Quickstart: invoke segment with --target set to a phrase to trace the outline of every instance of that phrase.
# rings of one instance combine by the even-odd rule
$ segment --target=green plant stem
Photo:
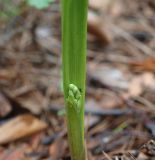
[[[71,154],[72,160],[86,160],[86,156],[84,136],[84,114],[85,92],[85,86],[86,64],[86,46],[87,24],[87,12],[88,0],[62,0],[62,52],[63,74],[63,82],[65,102],[67,116],[67,120],[68,136]]]

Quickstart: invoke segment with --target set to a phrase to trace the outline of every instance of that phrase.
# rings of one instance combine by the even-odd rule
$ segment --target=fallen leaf
[[[41,93],[40,91],[36,90],[28,90],[28,91],[24,93],[14,97],[17,102],[22,106],[30,111],[34,114],[40,114],[42,111],[44,107],[44,97]]]
[[[90,78],[91,76],[93,81],[94,80],[95,82],[100,84],[104,86],[113,87],[125,90],[128,89],[128,81],[122,71],[114,68],[112,68],[99,66],[97,67],[96,68],[91,70],[90,75],[91,73]]]
[[[121,12],[124,12],[124,8],[123,8],[124,6],[122,5],[122,1],[118,0],[117,1],[109,0],[89,0],[89,5],[91,8],[100,12],[107,13],[110,15],[114,16],[113,17],[119,16],[123,13]]]
[[[0,92],[0,118],[3,117],[4,117],[11,112],[12,109],[10,104],[6,97]]]
[[[133,97],[138,96],[143,92],[142,81],[141,77],[136,77],[132,79],[130,84],[129,85],[129,90],[128,91],[130,96]]]
[[[55,141],[49,148],[49,152],[53,160],[54,159],[57,160],[55,159],[59,159],[64,155],[65,147],[66,149],[66,145],[64,141],[65,140],[59,139]],[[61,148],[61,153],[60,151]]]
[[[37,43],[44,49],[45,49],[55,54],[56,56],[59,52],[60,54],[60,48],[59,41],[53,37],[53,34],[51,28],[52,27],[40,26],[38,27],[37,28],[35,32],[36,38]]]
[[[15,71],[15,69],[14,71],[11,67],[11,69],[1,69],[0,72],[0,80],[11,80],[16,77],[16,73],[17,74]]]
[[[130,62],[130,65],[136,69],[139,70],[151,71],[155,71],[155,59],[153,58],[149,59],[145,59],[140,61]]]
[[[144,91],[144,89],[148,88],[155,89],[155,78],[153,74],[149,72],[146,72],[138,76],[136,76],[133,78],[132,79],[129,85],[129,94],[131,97],[138,96]]]
[[[25,137],[29,136],[35,133],[43,130],[46,129],[47,126],[46,123],[38,119],[33,116],[28,114],[24,114],[24,115],[19,116],[12,119],[1,126],[0,127],[0,144],[5,144],[19,139]]]
[[[0,160],[18,160],[16,159],[21,160],[24,158],[25,149],[26,150],[28,146],[24,144],[25,145],[21,145],[17,147],[10,149],[10,148],[4,151],[2,155],[0,156]]]
[[[112,1],[113,0],[96,0],[98,1],[94,0],[89,0],[89,6],[94,9],[99,10],[105,10],[103,11],[107,10]]]
[[[111,39],[110,34],[105,25],[102,24],[104,23],[101,23],[103,20],[93,12],[88,12],[88,32],[95,36],[98,40],[102,42],[102,44],[106,45],[110,43],[111,41]]]
[[[122,2],[121,0],[116,0],[118,1],[111,1],[111,4],[110,2],[108,9],[110,10],[108,10],[110,15],[112,15],[114,17],[122,16],[120,15],[127,10],[124,9],[124,5],[123,7]]]

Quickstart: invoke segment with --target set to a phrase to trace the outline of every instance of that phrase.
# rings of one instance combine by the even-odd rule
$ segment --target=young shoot
[[[85,148],[84,133],[84,115],[85,93],[85,87],[86,65],[86,46],[87,24],[87,14],[88,0],[61,0],[62,6],[62,48],[63,80],[63,84],[65,101],[65,105],[67,117],[67,121],[68,135],[70,149],[71,155],[72,160],[87,160]]]

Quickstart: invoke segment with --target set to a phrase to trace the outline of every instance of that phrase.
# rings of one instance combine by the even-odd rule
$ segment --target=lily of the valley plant
[[[71,155],[72,160],[85,160],[87,159],[86,155],[84,135],[84,115],[85,93],[85,88],[86,66],[86,52],[87,18],[87,14],[88,0],[61,0],[62,12],[62,51],[63,83],[64,91],[65,103],[67,118],[68,137]]]

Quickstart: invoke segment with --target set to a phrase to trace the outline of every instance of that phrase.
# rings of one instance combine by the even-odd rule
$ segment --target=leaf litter
[[[104,0],[90,0],[89,5],[88,34],[87,92],[86,95],[87,100],[86,105],[86,140],[88,151],[89,160],[151,160],[155,159],[154,149],[155,145],[155,120],[154,118],[155,112],[154,108],[155,104],[155,74],[154,49],[155,39],[154,22],[155,6],[152,0],[131,1],[127,0],[110,1]],[[63,98],[61,83],[61,66],[60,53],[61,49],[60,18],[60,7],[59,1],[53,1],[51,6],[43,11],[39,11],[28,7],[15,18],[13,24],[6,22],[0,33],[0,94],[0,160],[15,160],[19,159],[26,160],[70,159],[67,141],[67,136]]]

